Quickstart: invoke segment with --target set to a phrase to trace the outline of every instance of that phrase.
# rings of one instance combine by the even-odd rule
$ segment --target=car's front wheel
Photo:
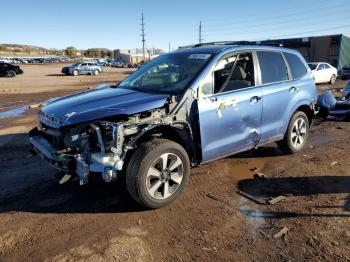
[[[78,76],[79,72],[78,70],[74,70],[73,73],[74,76]]]
[[[278,142],[279,147],[284,153],[288,154],[292,154],[301,151],[305,146],[309,133],[309,123],[308,118],[305,113],[301,111],[297,111],[290,120],[287,131],[285,135],[284,139]]]
[[[12,70],[9,70],[7,73],[7,77],[15,77],[16,76],[16,72]]]
[[[126,180],[127,188],[130,194],[136,201],[149,208],[159,208],[168,204],[174,200],[180,195],[187,183],[189,177],[190,167],[190,162],[186,150],[180,145],[167,139],[156,139],[142,145],[133,155],[131,158],[126,171]]]
[[[336,80],[336,76],[334,73],[331,77],[330,81],[328,82],[331,84],[335,84]]]

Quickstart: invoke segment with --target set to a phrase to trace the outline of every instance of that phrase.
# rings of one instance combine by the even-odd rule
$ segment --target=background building
[[[333,35],[323,36],[309,37],[286,39],[281,39],[258,41],[249,42],[245,41],[237,42],[235,43],[242,43],[269,45],[275,45],[297,50],[303,55],[307,62],[327,62],[333,65],[339,70],[345,65],[350,64],[350,38],[344,35],[340,34],[341,35]]]
[[[129,50],[117,49],[113,51],[114,55],[114,59],[122,61],[126,63],[138,63],[143,62],[143,54],[138,52],[136,49]],[[146,62],[156,57],[163,52],[155,52],[151,49],[147,49],[146,52],[145,58]]]

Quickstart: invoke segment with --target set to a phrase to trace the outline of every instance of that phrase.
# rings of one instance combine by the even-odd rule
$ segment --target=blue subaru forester
[[[187,183],[191,167],[205,163],[272,142],[277,142],[281,150],[286,153],[294,153],[303,149],[307,140],[309,128],[314,114],[314,107],[317,97],[317,91],[310,70],[302,56],[296,51],[283,48],[264,46],[230,45],[204,45],[186,49],[182,49],[160,56],[146,64],[117,85],[112,85],[97,89],[52,100],[45,105],[39,113],[40,127],[32,130],[29,135],[33,149],[55,167],[65,172],[68,177],[77,177],[81,185],[87,184],[90,176],[99,175],[106,182],[114,181],[125,175],[126,185],[132,197],[142,204],[150,208],[159,208],[169,203],[178,197]]]

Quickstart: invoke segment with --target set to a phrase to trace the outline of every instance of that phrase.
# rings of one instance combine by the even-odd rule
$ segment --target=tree
[[[75,47],[71,46],[69,48],[68,46],[65,50],[65,54],[69,57],[72,58],[76,58],[77,53],[77,49]]]

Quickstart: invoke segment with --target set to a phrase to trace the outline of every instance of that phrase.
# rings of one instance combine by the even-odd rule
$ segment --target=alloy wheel
[[[147,179],[146,184],[147,190],[150,196],[154,197],[153,198],[162,200],[168,198],[175,193],[175,192],[180,186],[183,179],[184,171],[184,166],[182,160],[176,154],[170,153],[165,153],[161,155],[153,162],[148,171],[146,179]]]
[[[291,133],[291,142],[294,148],[298,149],[299,148],[304,144],[307,133],[307,129],[306,122],[303,118],[297,118],[295,122],[294,123]]]

